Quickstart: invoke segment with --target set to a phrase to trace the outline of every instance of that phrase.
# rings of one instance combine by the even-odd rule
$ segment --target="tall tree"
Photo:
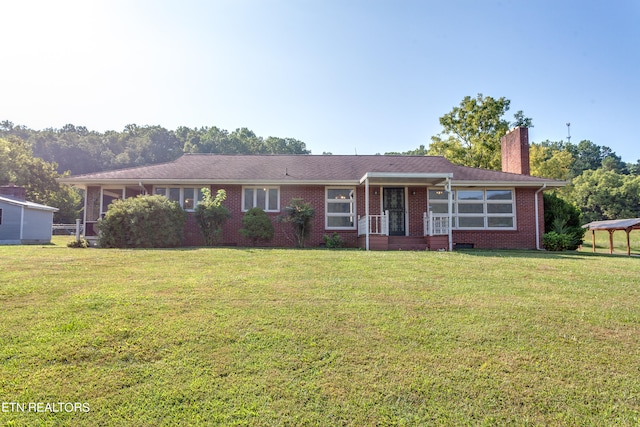
[[[519,111],[514,116],[515,121],[511,123],[502,117],[509,109],[511,101],[503,97],[497,99],[479,94],[474,98],[468,96],[464,98],[458,107],[454,107],[452,111],[439,118],[439,122],[444,127],[441,133],[433,137],[427,154],[444,156],[454,163],[468,166],[499,170],[501,166],[500,138],[507,132],[512,125],[525,125],[532,128],[532,120]]]
[[[579,176],[573,179],[572,185],[566,192],[566,199],[581,208],[584,222],[603,220],[640,217],[640,176],[620,174],[612,170],[601,168],[595,170],[587,170]]]
[[[530,146],[530,161],[531,175],[536,176],[560,180],[568,180],[571,176],[571,170],[574,160],[572,154],[568,151],[562,148],[562,144],[553,143],[546,141],[540,144],[532,143]]]
[[[76,191],[65,185],[61,186],[56,179],[60,177],[56,170],[57,165],[34,156],[29,145],[16,137],[11,137],[4,139],[0,137],[0,185],[12,183],[25,188],[27,199],[33,202],[44,204],[59,208],[61,211],[54,213],[54,220],[60,222],[72,222],[79,216],[81,197]]]

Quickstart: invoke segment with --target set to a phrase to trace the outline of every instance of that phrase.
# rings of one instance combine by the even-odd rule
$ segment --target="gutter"
[[[541,192],[545,190],[547,186],[547,183],[544,183],[543,186],[536,191],[534,197],[535,218],[536,218],[535,225],[536,223],[536,250],[544,250],[540,245],[540,230],[539,211],[539,207],[538,196]]]

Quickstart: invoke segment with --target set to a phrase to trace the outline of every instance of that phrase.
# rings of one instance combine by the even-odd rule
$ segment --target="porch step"
[[[388,250],[397,250],[420,251],[424,251],[428,249],[428,246],[424,237],[402,236],[389,236]]]

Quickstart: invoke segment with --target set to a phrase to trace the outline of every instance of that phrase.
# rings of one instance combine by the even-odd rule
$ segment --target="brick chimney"
[[[0,186],[0,196],[2,196],[16,200],[22,201],[26,201],[26,191],[24,187],[19,187],[12,183],[4,186]]]
[[[525,175],[530,175],[529,147],[528,136],[528,128],[522,127],[516,127],[501,138],[502,171],[507,172]]]

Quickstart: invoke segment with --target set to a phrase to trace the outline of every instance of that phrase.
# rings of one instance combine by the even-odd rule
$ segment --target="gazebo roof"
[[[640,218],[634,218],[632,219],[621,219],[615,220],[595,221],[587,224],[582,227],[592,230],[626,230],[630,228],[636,229],[640,229]]]

